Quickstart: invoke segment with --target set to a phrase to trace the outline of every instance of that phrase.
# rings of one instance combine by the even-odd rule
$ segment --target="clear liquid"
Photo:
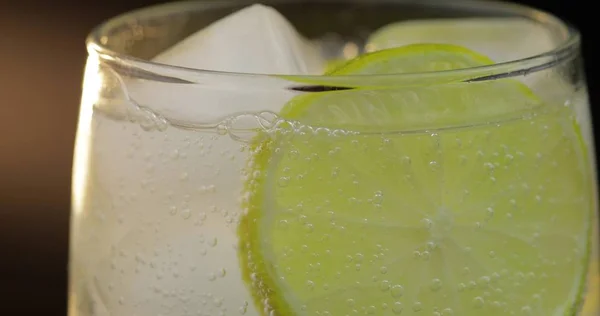
[[[241,276],[237,258],[236,223],[240,215],[238,203],[242,183],[240,176],[246,159],[240,149],[245,146],[227,136],[218,135],[215,131],[193,131],[171,128],[164,132],[143,130],[139,124],[113,120],[101,113],[95,113],[92,125],[93,144],[85,200],[80,210],[75,210],[73,237],[73,293],[80,304],[75,315],[219,315],[238,314],[237,310],[247,308],[249,316],[255,314]]]
[[[249,159],[248,142],[256,134],[242,125],[235,127],[240,121],[269,125],[278,120],[267,112],[241,115],[203,129],[197,126],[192,129],[170,126],[159,128],[146,121],[129,122],[116,119],[96,110],[91,121],[90,152],[86,161],[76,168],[76,172],[86,173],[85,185],[73,212],[71,263],[70,316],[136,315],[262,315],[254,301],[240,270],[239,245],[237,226],[244,212],[241,207],[244,169]],[[588,277],[592,288],[581,315],[588,316],[597,315],[598,276],[594,267]],[[587,104],[577,105],[586,113]],[[381,314],[394,314],[394,310],[390,309]],[[595,243],[593,258],[597,258]]]

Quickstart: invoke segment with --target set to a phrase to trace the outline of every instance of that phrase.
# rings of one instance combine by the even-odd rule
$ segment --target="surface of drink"
[[[500,79],[493,83],[457,84],[447,89],[437,81],[424,87],[374,89],[366,84],[360,89],[313,93],[259,84],[247,86],[228,77],[202,86],[180,79],[152,77],[161,69],[146,68],[146,79],[125,71],[92,53],[87,66],[75,161],[70,278],[70,315],[389,315],[598,315],[597,221],[591,128],[585,87],[578,77],[556,79],[554,70],[519,78],[518,84]],[[353,58],[354,41],[338,43],[339,57]],[[499,107],[497,112],[478,111],[487,105]],[[532,94],[518,92],[522,83],[530,87]],[[472,111],[453,113],[456,104]],[[516,102],[503,110],[505,97]],[[294,82],[294,89],[306,82]],[[544,106],[527,107],[530,102]],[[309,81],[306,90],[315,89]]]

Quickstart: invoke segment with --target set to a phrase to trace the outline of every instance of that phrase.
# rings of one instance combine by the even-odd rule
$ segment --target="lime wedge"
[[[312,94],[294,99],[280,113],[282,120],[256,138],[250,149],[244,203],[245,213],[238,228],[241,268],[259,309],[266,315],[545,315],[573,315],[580,306],[588,264],[592,204],[589,166],[581,138],[569,108],[541,103],[523,84],[508,79],[491,82],[464,83],[379,90],[360,89]],[[488,64],[489,60],[458,46],[423,44],[365,55],[340,67],[334,74],[436,70],[442,64],[456,68]]]

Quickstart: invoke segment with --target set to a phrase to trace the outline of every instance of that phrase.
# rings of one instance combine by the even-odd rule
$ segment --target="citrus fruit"
[[[243,204],[245,212],[238,229],[240,265],[256,304],[264,315],[573,315],[580,306],[588,266],[592,210],[590,173],[584,146],[570,108],[543,103],[521,83],[508,79],[494,81],[377,89],[357,89],[308,94],[295,98],[280,111],[281,120],[258,135],[250,147]],[[487,65],[492,61],[466,49],[448,44],[418,44],[367,54],[339,67],[331,75],[438,71]]]
[[[366,50],[371,51],[381,50],[424,42],[432,42],[459,45],[488,56],[496,62],[505,62],[533,56],[553,49],[557,44],[555,36],[546,26],[529,18],[517,17],[474,17],[472,18],[448,18],[413,20],[397,22],[385,26],[374,32],[367,41]]]

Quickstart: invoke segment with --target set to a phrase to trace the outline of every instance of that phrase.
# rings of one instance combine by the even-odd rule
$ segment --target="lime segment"
[[[524,85],[512,80],[380,90],[359,89],[299,96],[279,113],[283,120],[257,137],[250,149],[244,205],[246,213],[239,226],[241,265],[258,307],[267,315],[560,315],[568,315],[579,302],[588,261],[591,205],[590,175],[577,127],[572,124],[571,109],[541,103]],[[334,74],[366,74],[374,72],[428,71],[490,64],[488,59],[458,46],[423,44],[366,55],[339,67]]]

